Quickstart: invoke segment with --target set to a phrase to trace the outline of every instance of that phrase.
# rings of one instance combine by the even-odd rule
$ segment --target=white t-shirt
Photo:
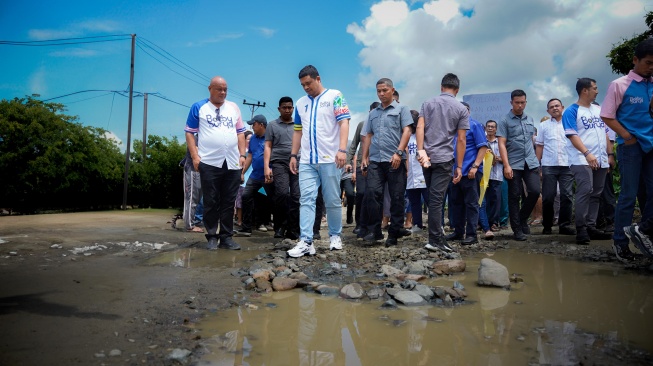
[[[407,147],[408,152],[407,161],[408,170],[407,177],[407,182],[406,189],[411,189],[426,188],[425,178],[424,177],[422,168],[417,158],[417,149],[416,138],[415,134],[411,134]]]
[[[318,96],[314,98],[308,95],[301,97],[295,104],[294,130],[302,131],[301,148],[301,163],[315,164],[328,163],[335,163],[335,156],[338,151],[340,142],[340,121],[350,118],[349,108],[341,92],[333,89],[327,89]]]

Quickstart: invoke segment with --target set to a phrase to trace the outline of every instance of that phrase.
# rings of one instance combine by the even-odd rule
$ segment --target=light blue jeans
[[[329,231],[329,236],[340,235],[342,230],[342,218],[340,180],[341,182],[341,170],[337,168],[335,163],[311,164],[305,164],[299,163],[299,169],[300,203],[300,239],[308,242],[312,242],[313,236],[313,226],[315,218],[315,203],[319,188],[321,188],[327,215],[327,220]]]

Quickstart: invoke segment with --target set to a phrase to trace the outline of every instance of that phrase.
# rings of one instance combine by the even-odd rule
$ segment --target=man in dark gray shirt
[[[531,233],[527,221],[535,206],[540,195],[541,187],[540,188],[539,161],[535,153],[533,137],[535,130],[533,119],[524,113],[526,105],[526,93],[522,90],[516,89],[511,94],[511,101],[512,109],[499,121],[496,135],[499,141],[499,149],[504,168],[504,176],[508,181],[508,197],[510,224],[514,234],[514,239],[520,241],[526,241],[526,235]],[[524,184],[526,188],[526,197],[522,198]]]
[[[428,227],[429,233],[429,241],[424,248],[432,251],[439,250],[449,252],[454,250],[448,244],[443,234],[442,227],[442,214],[444,195],[451,179],[452,169],[454,172],[453,183],[457,184],[462,178],[462,168],[466,146],[466,132],[469,128],[469,112],[455,97],[459,91],[460,81],[456,75],[449,73],[444,76],[441,83],[441,94],[428,100],[423,103],[420,111],[416,133],[416,140],[418,152],[418,159],[423,168],[424,176],[429,193]],[[454,171],[454,150],[453,146],[454,138],[458,139],[455,154],[456,167]]]
[[[381,105],[370,111],[367,121],[362,129],[361,134],[366,137],[363,143],[362,154],[362,167],[368,167],[367,187],[364,198],[367,212],[367,224],[365,240],[369,242],[382,239],[381,224],[383,213],[383,204],[384,188],[387,181],[391,202],[390,206],[391,222],[388,229],[388,237],[386,241],[386,246],[396,245],[398,238],[412,234],[403,227],[404,213],[405,209],[404,198],[406,187],[406,168],[405,164],[406,156],[405,151],[411,132],[412,117],[408,108],[394,101],[393,96],[394,89],[392,80],[385,78],[381,78],[376,85],[377,92]]]
[[[300,193],[298,175],[290,173],[289,164],[294,130],[293,113],[294,108],[293,100],[286,96],[279,99],[279,107],[280,117],[268,124],[265,137],[264,160],[265,183],[273,182],[275,188],[273,213],[274,219],[275,238],[281,238],[285,237],[294,240],[298,239],[299,227],[299,203]]]

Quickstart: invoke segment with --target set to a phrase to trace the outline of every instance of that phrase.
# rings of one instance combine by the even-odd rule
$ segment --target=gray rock
[[[418,261],[410,262],[407,266],[405,272],[409,274],[416,274],[418,275],[427,273],[433,262],[434,261],[426,260],[416,260]]]
[[[290,273],[289,277],[295,279],[300,280],[304,280],[308,278],[308,276],[302,272],[296,272],[291,274]]]
[[[278,267],[285,266],[286,264],[284,259],[280,258],[275,258],[273,261],[273,266]]]
[[[449,295],[450,294],[447,294],[443,302],[445,307],[453,307],[454,305],[453,301]]]
[[[428,286],[420,284],[417,284],[412,291],[416,292],[418,294],[423,298],[428,301],[434,297],[434,293]]]
[[[276,291],[284,291],[294,289],[297,285],[298,281],[299,280],[286,277],[277,277],[272,280],[272,288]]]
[[[348,284],[343,287],[340,291],[340,296],[346,299],[359,299],[363,297],[365,293],[363,289],[360,284],[356,283],[352,283],[354,284]]]
[[[273,271],[269,269],[257,269],[259,270],[251,271],[250,269],[250,274],[255,280],[259,279],[263,279],[267,281],[272,280],[275,276],[275,275]]]
[[[122,354],[122,352],[118,349],[114,349],[110,351],[109,354],[110,357],[114,357],[121,356]]]
[[[256,286],[256,287],[259,291],[268,292],[272,292],[272,290],[273,290],[270,282],[262,278],[260,278],[255,280]]]
[[[458,281],[455,281],[452,287],[455,289],[461,290],[465,290],[464,286]]]
[[[373,288],[368,291],[367,292],[367,296],[371,299],[378,299],[383,297],[385,293],[385,290],[382,288]]]
[[[390,299],[380,306],[382,307],[380,308],[392,309],[397,308],[397,304],[394,300]]]
[[[401,288],[409,290],[411,290],[416,287],[418,283],[416,281],[412,280],[404,280],[404,281],[400,283]]]
[[[492,286],[506,288],[510,288],[510,284],[509,273],[506,267],[499,263],[489,258],[482,258],[478,272],[478,284],[484,286]]]
[[[400,291],[402,291],[402,289],[400,288],[387,288],[385,292],[391,296],[393,296]]]
[[[93,355],[97,358],[103,358],[107,356],[103,353],[96,353]]]
[[[182,362],[191,354],[191,350],[183,349],[176,348],[172,350],[172,352],[168,355],[168,359],[170,359]]]
[[[426,304],[425,300],[417,293],[415,292],[403,290],[398,292],[394,295],[394,299],[399,302],[407,306],[417,306]]]
[[[404,273],[400,270],[392,266],[388,265],[382,265],[381,270],[386,276],[391,277],[389,276],[394,276],[398,274],[402,274]]]
[[[316,293],[317,292],[323,295],[334,295],[338,293],[339,292],[339,288],[334,286],[326,285],[320,285],[315,288]]]

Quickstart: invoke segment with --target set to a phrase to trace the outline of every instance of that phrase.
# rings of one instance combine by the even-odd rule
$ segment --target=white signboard
[[[499,121],[511,110],[510,99],[510,92],[502,92],[500,93],[463,95],[463,101],[470,105],[471,117],[483,125],[489,120]]]

